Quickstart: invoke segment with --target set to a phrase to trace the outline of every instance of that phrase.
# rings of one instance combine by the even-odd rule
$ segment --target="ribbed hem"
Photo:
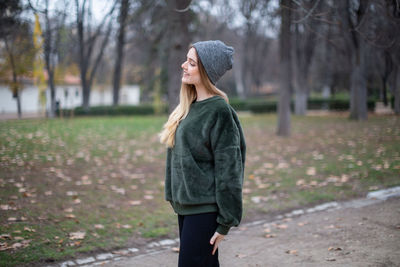
[[[226,226],[219,224],[217,227],[216,232],[217,232],[223,235],[227,235],[231,227]]]
[[[210,212],[217,212],[218,208],[216,204],[209,204],[189,205],[184,205],[174,202],[170,201],[171,205],[176,213],[180,215],[188,215],[205,213]]]

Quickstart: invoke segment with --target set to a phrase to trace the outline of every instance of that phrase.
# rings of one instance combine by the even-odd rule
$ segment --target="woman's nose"
[[[185,67],[186,61],[182,63],[181,68],[184,69],[185,69]]]

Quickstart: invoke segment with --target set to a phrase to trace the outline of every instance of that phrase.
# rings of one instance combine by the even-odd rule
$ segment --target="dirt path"
[[[357,266],[400,266],[400,198],[392,198],[385,201],[374,201],[369,199],[356,201],[327,210],[304,214],[292,219],[287,217],[270,223],[259,222],[245,226],[231,232],[221,246],[220,253],[220,266]],[[116,261],[103,262],[100,266],[115,267],[138,266],[177,266],[178,254],[169,249],[133,257],[123,258]],[[265,229],[270,229],[270,235],[276,235],[267,239]]]

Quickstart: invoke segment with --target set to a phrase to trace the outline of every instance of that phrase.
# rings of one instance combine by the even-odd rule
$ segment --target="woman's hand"
[[[212,255],[214,255],[216,250],[217,249],[220,242],[224,239],[225,235],[223,235],[217,232],[215,232],[215,234],[213,236],[210,240],[210,244],[213,245],[214,245],[213,252],[212,250]]]

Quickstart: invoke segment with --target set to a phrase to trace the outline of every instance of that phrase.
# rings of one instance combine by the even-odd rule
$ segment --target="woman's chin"
[[[182,83],[187,84],[191,84],[188,80],[183,77],[182,80],[181,78]]]

